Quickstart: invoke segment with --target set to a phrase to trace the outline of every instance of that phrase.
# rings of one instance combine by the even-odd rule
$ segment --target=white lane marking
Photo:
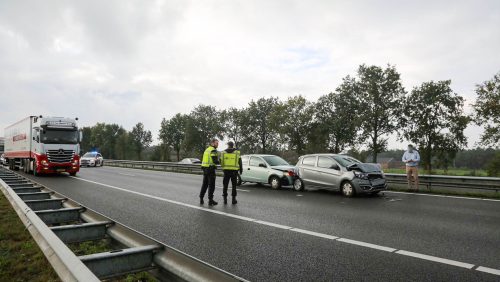
[[[401,250],[399,250],[395,253],[403,255],[422,259],[437,262],[455,266],[470,269],[471,269],[475,266],[472,264],[466,263],[453,260],[446,259],[428,255],[412,252]]]
[[[426,196],[433,197],[448,198],[461,199],[472,200],[487,201],[491,201],[500,202],[500,199],[479,198],[469,197],[458,196],[442,195],[435,194],[417,193],[408,192],[392,191],[387,191],[387,190],[383,192],[385,193],[404,194],[411,195]]]
[[[469,269],[472,269],[475,265],[448,259],[428,255],[412,252],[402,250],[355,240],[345,238],[341,238],[331,235],[300,229],[278,224],[237,215],[199,206],[194,205],[181,202],[130,190],[81,178],[79,177],[75,177],[69,176],[72,178],[83,181],[129,193],[178,205],[205,211],[225,216],[252,222],[286,230],[288,230],[322,238],[331,239],[341,242],[379,250],[422,259]],[[476,269],[479,271],[486,272],[491,274],[500,275],[500,270],[491,268],[481,267],[481,266]]]
[[[265,225],[277,228],[284,229],[292,229],[292,227],[278,224],[270,222],[259,220],[255,220],[257,221],[253,221],[256,223]]]
[[[135,175],[133,174],[123,173],[119,172],[117,173],[121,175],[135,177]]]
[[[480,266],[475,270],[479,271],[492,274],[499,275],[500,275],[500,270],[495,269],[481,266]]]
[[[338,238],[337,241],[355,245],[366,247],[383,251],[389,252],[393,252],[397,250],[397,249],[392,248],[378,245],[373,244],[360,241],[343,238]]]
[[[320,237],[322,238],[334,240],[339,239],[339,237],[331,235],[306,230],[297,228],[293,228],[289,230],[300,233],[307,234],[313,236]]]

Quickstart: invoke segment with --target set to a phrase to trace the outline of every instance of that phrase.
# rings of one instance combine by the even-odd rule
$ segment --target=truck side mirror
[[[79,131],[79,141],[80,143],[83,139],[83,132],[81,131]]]

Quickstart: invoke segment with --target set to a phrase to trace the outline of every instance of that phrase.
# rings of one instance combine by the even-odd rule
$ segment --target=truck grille
[[[49,150],[47,151],[47,155],[49,162],[56,163],[66,163],[71,162],[74,156],[74,151],[72,150],[64,150],[60,149],[62,150]]]

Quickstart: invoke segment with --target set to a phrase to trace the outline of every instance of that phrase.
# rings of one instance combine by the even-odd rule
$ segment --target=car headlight
[[[354,171],[353,170],[355,177],[362,179],[368,180],[368,178],[369,180],[368,173],[366,173],[358,171]]]

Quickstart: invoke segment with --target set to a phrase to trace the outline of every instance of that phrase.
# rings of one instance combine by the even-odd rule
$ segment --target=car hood
[[[358,164],[353,164],[346,168],[349,170],[357,170],[363,172],[369,173],[374,172],[383,172],[378,164],[370,163],[360,163]]]
[[[82,157],[81,160],[94,160],[97,158],[89,157],[91,158],[87,157]]]
[[[295,166],[289,165],[283,165],[279,166],[271,166],[272,169],[274,169],[282,171],[295,170]]]

